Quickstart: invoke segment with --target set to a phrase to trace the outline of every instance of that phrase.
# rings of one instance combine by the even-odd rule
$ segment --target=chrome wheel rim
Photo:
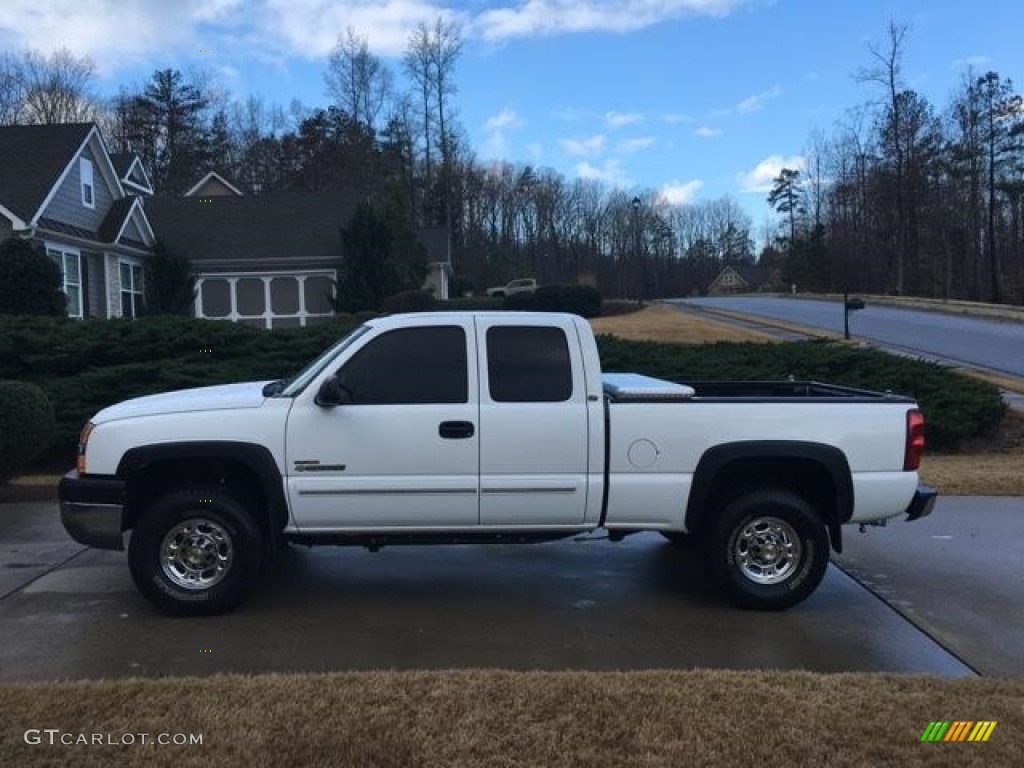
[[[174,586],[190,590],[208,589],[220,583],[230,571],[233,561],[233,542],[225,527],[206,518],[193,518],[179,523],[166,534],[160,547],[162,572]]]
[[[774,517],[758,517],[746,523],[734,538],[733,549],[734,558],[743,576],[754,583],[765,585],[779,584],[792,576],[798,567],[802,553],[802,547],[796,530],[784,520]]]

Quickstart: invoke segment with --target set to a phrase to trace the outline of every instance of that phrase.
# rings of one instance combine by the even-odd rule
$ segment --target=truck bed
[[[606,374],[602,377],[603,389],[606,399],[612,403],[641,402],[733,402],[796,401],[809,403],[838,401],[850,403],[885,402],[892,403],[913,402],[908,398],[888,392],[879,392],[814,381],[793,380],[771,381],[701,381],[675,382],[634,374]]]

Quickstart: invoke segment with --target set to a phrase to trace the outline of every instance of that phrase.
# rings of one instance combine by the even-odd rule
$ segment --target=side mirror
[[[323,382],[319,389],[315,398],[315,402],[318,406],[325,407],[334,407],[339,405],[350,404],[353,402],[351,391],[340,382],[337,376],[331,376]]]

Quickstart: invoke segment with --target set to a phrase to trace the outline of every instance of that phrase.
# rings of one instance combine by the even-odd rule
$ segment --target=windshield
[[[293,377],[287,380],[286,385],[278,396],[285,397],[292,397],[300,393],[312,379],[316,378],[326,366],[327,366],[355,341],[371,328],[367,325],[361,325],[354,329],[312,361]]]

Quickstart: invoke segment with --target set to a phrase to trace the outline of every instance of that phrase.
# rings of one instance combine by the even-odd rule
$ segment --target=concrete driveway
[[[655,534],[636,535],[621,543],[568,541],[530,546],[393,547],[375,554],[354,548],[291,549],[236,614],[208,619],[171,619],[156,612],[133,590],[124,553],[87,550],[69,542],[59,523],[55,503],[0,504],[0,681],[250,672],[346,670],[350,669],[496,667],[515,669],[763,668],[924,673],[950,677],[972,675],[974,670],[837,567],[831,567],[821,588],[804,604],[780,615],[737,611],[718,598],[693,553],[670,546]],[[948,583],[948,560],[921,559],[919,568]],[[872,542],[890,539],[891,529],[869,537]]]

